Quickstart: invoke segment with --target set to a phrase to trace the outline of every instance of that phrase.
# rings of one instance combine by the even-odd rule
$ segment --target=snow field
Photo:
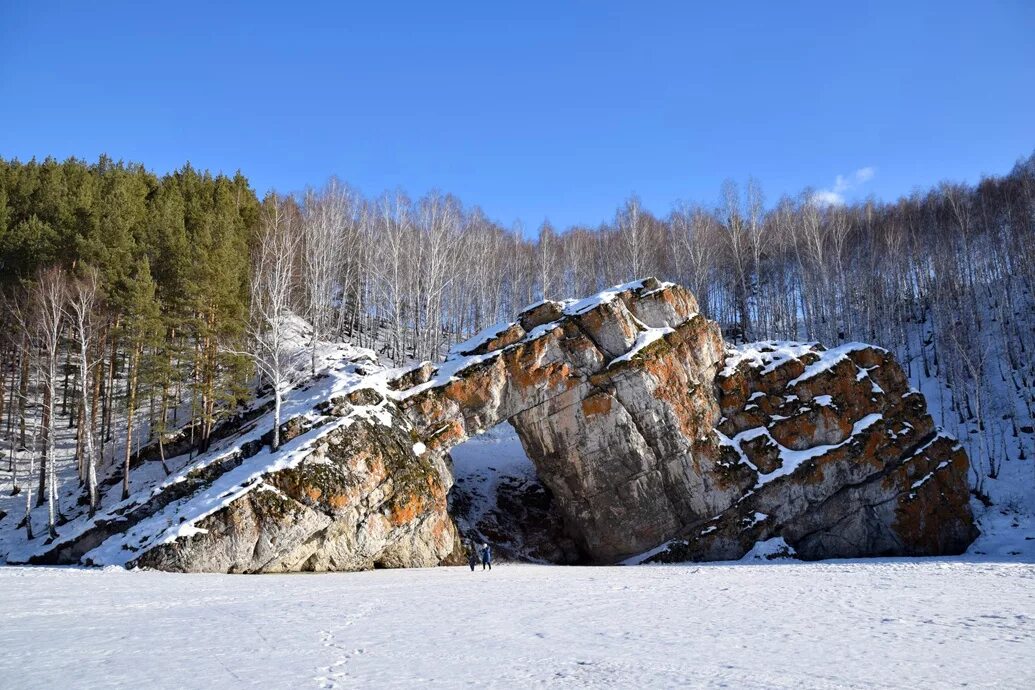
[[[913,560],[580,568],[503,564],[486,573],[463,567],[336,574],[259,576],[185,575],[132,571],[10,567],[0,569],[0,647],[0,687],[389,687],[483,685],[506,687],[536,685],[645,687],[930,687],[963,686],[1031,688],[1035,680],[1035,564],[929,560]]]

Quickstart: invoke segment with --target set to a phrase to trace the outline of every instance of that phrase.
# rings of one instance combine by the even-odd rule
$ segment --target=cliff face
[[[728,559],[741,557],[757,542],[779,538],[805,558],[876,555],[921,555],[962,552],[975,536],[968,500],[966,455],[952,439],[937,434],[921,394],[910,391],[901,369],[883,349],[854,344],[827,351],[817,345],[765,343],[727,350],[716,324],[698,314],[696,300],[682,288],[648,279],[577,302],[539,304],[523,312],[516,323],[496,327],[455,349],[453,359],[438,367],[417,368],[395,383],[403,411],[429,445],[439,452],[506,419],[515,427],[544,485],[551,491],[569,533],[592,562],[614,562],[673,542],[654,559]]]
[[[518,321],[457,348],[455,358],[436,369],[427,368],[400,382],[409,387],[399,391],[400,406],[424,441],[438,453],[506,419],[513,424],[544,485],[551,490],[569,531],[592,562],[609,562],[651,547],[681,531],[695,516],[707,516],[734,497],[734,487],[713,489],[717,443],[708,436],[719,415],[712,382],[723,361],[724,348],[717,325],[697,314],[696,300],[682,289],[651,281],[620,288],[577,303],[542,303],[521,314]]]
[[[563,529],[556,548],[540,543],[538,551],[597,562],[739,558],[760,542],[809,558],[960,553],[976,535],[969,510],[966,455],[954,440],[936,432],[921,394],[910,391],[900,366],[882,349],[855,343],[826,351],[816,344],[773,343],[727,348],[716,324],[700,315],[694,296],[677,286],[649,279],[611,289],[580,301],[544,302],[456,347],[444,363],[420,365],[404,373],[363,375],[291,423],[283,457],[259,462],[261,441],[206,466],[56,543],[38,562],[120,562],[186,571],[263,572],[426,566],[461,560],[463,551],[446,500],[453,482],[449,448],[506,420],[514,426],[544,488],[533,507],[512,506],[510,520],[545,520]],[[523,500],[517,491],[499,504]],[[527,533],[557,535],[557,527]]]
[[[716,428],[729,480],[740,488],[737,500],[653,557],[657,561],[737,559],[759,542],[772,542],[806,559],[890,555],[929,555],[962,553],[977,535],[969,509],[968,458],[955,440],[936,431],[922,395],[910,390],[901,368],[884,349],[856,344],[826,350],[814,344],[760,343],[731,351],[716,381],[722,418]]]
[[[454,524],[447,512],[447,493],[453,479],[439,457],[419,451],[405,422],[397,417],[395,407],[382,400],[374,406],[376,413],[355,415],[356,408],[345,400],[338,400],[328,412],[330,417],[349,420],[313,442],[302,461],[291,467],[268,473],[239,498],[195,523],[194,534],[154,546],[131,564],[173,571],[251,573],[361,570],[384,567],[429,567],[462,560]]]

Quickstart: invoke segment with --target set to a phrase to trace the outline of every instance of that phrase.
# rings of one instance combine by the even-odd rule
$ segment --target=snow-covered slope
[[[83,561],[122,565],[147,548],[193,533],[195,523],[254,488],[256,479],[264,473],[289,467],[301,459],[317,439],[339,427],[351,423],[351,418],[339,418],[329,422],[320,408],[329,400],[343,395],[360,384],[377,385],[379,373],[386,373],[371,351],[344,344],[323,343],[317,350],[318,375],[310,379],[306,371],[311,364],[304,322],[294,323],[294,377],[299,383],[285,394],[281,420],[294,420],[303,433],[284,445],[279,453],[271,453],[261,440],[272,429],[272,413],[265,412],[242,424],[239,431],[215,442],[207,452],[196,456],[186,454],[166,459],[172,474],[164,476],[157,462],[144,463],[130,475],[133,479],[131,496],[121,500],[121,487],[114,483],[102,495],[101,509],[92,519],[76,500],[80,491],[73,479],[63,482],[64,493],[58,498],[64,517],[55,540],[46,538],[44,506],[33,511],[35,539],[27,540],[25,529],[19,529],[16,515],[24,512],[24,496],[6,497],[1,509],[10,512],[0,523],[0,561],[23,562],[45,553],[64,542],[71,542],[106,525],[120,525],[123,530],[94,545]],[[58,455],[59,469],[65,473],[74,473],[71,445]],[[375,407],[356,409],[356,414],[377,416],[380,412]],[[260,411],[268,400],[260,397],[251,408]]]
[[[1007,413],[1001,406],[1012,405],[1013,395],[1000,394],[994,404],[1000,408],[1000,417],[987,422],[983,431],[973,417],[968,418],[953,408],[951,391],[942,380],[933,375],[926,375],[918,354],[910,367],[910,383],[923,393],[935,422],[957,438],[966,450],[972,462],[971,487],[984,498],[972,497],[971,506],[981,534],[968,550],[970,554],[1035,562],[1035,432],[1031,431],[1031,419],[1021,406],[1015,410],[1019,432],[1015,437],[1009,430],[1011,422],[1002,416]],[[987,468],[981,461],[990,435],[997,446],[1003,460],[998,464],[996,477],[989,477]],[[1004,389],[1013,384],[1004,379],[999,382]]]

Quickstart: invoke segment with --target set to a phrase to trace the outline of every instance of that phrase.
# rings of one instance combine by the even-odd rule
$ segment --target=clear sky
[[[197,167],[244,172],[258,190],[296,191],[336,174],[369,195],[400,186],[415,196],[433,188],[453,193],[507,225],[519,220],[531,231],[547,216],[555,225],[598,224],[633,192],[654,212],[664,215],[679,198],[715,203],[723,178],[759,178],[769,202],[810,185],[840,198],[892,198],[943,179],[975,181],[983,174],[1001,174],[1035,149],[1035,2],[986,0],[965,2],[583,2],[434,2],[62,3],[0,0],[0,157],[97,157],[102,151],[164,173],[190,160]]]

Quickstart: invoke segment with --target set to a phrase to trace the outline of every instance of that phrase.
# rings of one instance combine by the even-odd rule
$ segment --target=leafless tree
[[[346,244],[348,239],[353,203],[349,193],[340,183],[332,179],[319,196],[311,191],[306,195],[302,225],[301,253],[302,263],[302,277],[305,299],[305,313],[312,328],[311,351],[311,373],[315,376],[318,344],[331,330],[335,312],[333,304],[338,291],[340,278],[344,272]]]
[[[295,275],[295,256],[300,239],[292,220],[275,198],[270,195],[264,203],[259,239],[253,264],[250,288],[251,310],[248,331],[251,346],[249,353],[260,374],[271,386],[274,398],[274,418],[272,450],[280,448],[280,432],[282,401],[285,386],[288,382],[290,358],[289,346],[289,333],[292,317],[291,309]]]
[[[95,318],[100,296],[99,280],[96,272],[89,268],[84,268],[80,277],[71,284],[67,306],[67,314],[78,349],[77,354],[81,383],[79,387],[81,409],[79,434],[81,439],[80,450],[85,470],[85,487],[92,517],[99,505],[97,467],[93,423],[95,416],[90,384],[99,360],[94,348],[96,332]]]
[[[32,301],[35,307],[33,311],[37,325],[35,331],[42,360],[40,364],[44,386],[43,403],[43,428],[44,446],[38,494],[45,494],[48,507],[48,529],[52,537],[56,535],[56,507],[57,493],[55,469],[55,404],[58,373],[58,365],[68,292],[67,275],[64,270],[56,267],[40,271],[31,290]]]

